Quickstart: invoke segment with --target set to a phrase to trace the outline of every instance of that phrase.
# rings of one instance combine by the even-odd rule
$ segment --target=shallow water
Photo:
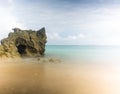
[[[59,63],[60,64],[42,63],[19,63],[6,63],[2,62],[4,63],[0,63],[0,94],[120,94],[120,89],[119,91],[120,83],[120,67],[117,66],[105,65],[100,66],[96,65],[84,65]]]
[[[49,46],[47,48],[45,57],[49,57],[56,58],[61,61],[59,62],[47,62],[43,59],[44,60],[33,59],[29,59],[29,58],[21,60],[20,59],[16,60],[14,60],[0,61],[0,94],[120,94],[120,88],[119,90],[120,84],[120,47],[107,47],[85,46],[87,47],[79,46]]]
[[[120,46],[91,46],[87,45],[89,46],[85,45],[87,46],[73,45],[47,45],[46,48],[46,56],[51,57],[51,56],[53,57],[57,57],[65,60],[66,59],[72,61],[74,62],[72,63],[80,63],[78,64],[85,62],[83,63],[100,63],[98,64],[103,63],[111,63],[118,64],[120,61]],[[81,62],[82,60],[83,62]]]

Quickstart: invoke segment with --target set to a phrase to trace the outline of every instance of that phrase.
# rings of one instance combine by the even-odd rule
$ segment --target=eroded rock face
[[[24,56],[30,57],[39,56],[43,56],[45,51],[45,45],[47,41],[47,37],[45,32],[45,28],[43,28],[37,31],[29,30],[22,30],[18,28],[14,28],[13,30],[14,32],[9,33],[8,37],[2,40],[1,39],[0,52],[0,57],[26,57]]]

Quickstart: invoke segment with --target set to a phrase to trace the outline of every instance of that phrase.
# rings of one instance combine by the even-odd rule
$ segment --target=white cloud
[[[80,40],[85,38],[87,37],[83,34],[82,33],[75,35],[71,35],[65,38],[65,40]]]
[[[48,40],[48,44],[63,44],[70,45],[71,43],[75,45],[78,44],[79,44],[79,42],[85,39],[86,39],[87,36],[86,35],[81,33],[79,34],[73,35],[69,35],[65,37],[61,36],[58,32],[50,32],[52,33],[47,33]]]
[[[71,17],[74,17],[72,18],[71,18],[70,27],[76,29],[73,31],[77,30],[75,31],[80,32],[86,33],[91,36],[86,36],[86,38],[87,39],[83,40],[86,44],[91,44],[89,43],[93,44],[98,45],[96,44],[101,45],[120,45],[120,15],[119,10],[120,12],[120,7],[116,6],[117,7],[112,7],[108,6],[110,7],[98,8],[94,10],[95,9],[88,9],[80,10],[82,9],[74,10],[76,11],[70,13]],[[75,40],[78,39],[78,35],[77,37],[75,36],[70,36],[70,38]],[[81,44],[81,41],[78,41],[79,44]]]
[[[9,3],[13,3],[13,0],[8,0]]]
[[[41,28],[38,26],[45,26],[46,28],[47,33],[48,37],[48,44],[65,44],[69,43],[74,44],[96,44],[94,45],[101,44],[120,44],[120,37],[119,39],[120,33],[120,15],[119,10],[120,12],[120,7],[118,6],[114,6],[114,7],[110,5],[111,6],[92,7],[86,8],[78,7],[74,7],[74,10],[64,10],[64,6],[62,9],[55,7],[57,8],[54,8],[48,5],[42,4],[44,3],[38,4],[33,3],[23,4],[19,5],[19,3],[14,7],[14,11],[16,15],[16,16],[13,15],[11,10],[8,8],[4,8],[0,10],[1,15],[0,16],[0,26],[1,28],[0,29],[4,29],[1,31],[8,31],[15,26],[24,28],[24,25],[21,24],[21,22],[25,24],[28,28],[37,29]],[[14,1],[12,0],[7,0],[10,2],[14,3]],[[1,38],[3,36],[1,35],[0,35]]]
[[[10,6],[4,7],[5,6],[0,6],[0,14],[1,12],[0,17],[0,32],[1,32],[0,36],[0,40],[6,37],[7,37],[8,33],[13,30],[12,29],[12,28],[17,27],[24,28],[24,26],[18,22],[17,18],[13,15],[12,10],[11,4]],[[9,1],[12,2],[12,1],[13,0]]]
[[[47,17],[48,16],[49,20],[46,20],[46,24],[47,22],[49,28],[48,31],[55,32],[56,32],[53,36],[51,41],[56,41],[56,42],[61,40],[61,43],[65,43],[66,44],[67,42],[71,42],[71,44],[75,44],[73,43],[79,44],[91,44],[98,45],[96,44],[100,45],[109,44],[120,44],[120,37],[119,39],[120,33],[120,15],[119,10],[120,12],[120,7],[112,7],[109,6],[105,7],[95,9],[94,8],[88,9],[81,9],[79,8],[73,11],[67,11],[69,12],[64,11],[60,11],[54,10],[49,14],[46,16],[45,15],[45,20]],[[67,37],[60,36],[60,33],[65,33],[63,34]],[[51,19],[49,18],[50,16],[51,18]],[[115,35],[117,34],[118,36]],[[42,19],[44,19],[43,17]],[[76,42],[77,39],[77,43]],[[86,36],[87,35],[89,36]]]
[[[50,40],[54,40],[61,39],[60,35],[56,32],[50,32],[52,33],[47,33],[47,35]]]
[[[78,36],[78,38],[82,38],[82,39],[86,37],[85,34],[80,33]]]

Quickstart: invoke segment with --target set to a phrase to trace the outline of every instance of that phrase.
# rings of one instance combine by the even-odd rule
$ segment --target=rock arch
[[[28,54],[26,52],[26,45],[27,43],[25,39],[19,37],[17,38],[16,38],[15,42],[15,46],[16,46],[18,51],[21,56]]]
[[[32,57],[37,56],[43,56],[45,51],[45,45],[47,41],[47,37],[45,32],[45,28],[43,28],[37,31],[31,30],[22,30],[18,28],[15,28],[14,30],[13,28],[14,32],[10,32],[7,38],[3,39],[2,41],[1,39],[0,52],[0,56],[3,55],[10,54],[8,55],[12,57],[17,56],[29,56],[27,57],[31,56],[29,57],[34,56]]]

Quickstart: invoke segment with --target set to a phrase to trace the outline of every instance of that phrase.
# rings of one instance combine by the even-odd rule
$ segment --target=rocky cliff
[[[6,38],[2,40],[1,39],[0,52],[0,57],[8,57],[12,58],[17,57],[28,57],[43,56],[45,51],[45,45],[47,41],[47,37],[45,32],[45,28],[43,28],[37,31],[29,30],[22,30],[18,28],[14,28],[13,31],[15,32],[10,32],[7,38]]]

